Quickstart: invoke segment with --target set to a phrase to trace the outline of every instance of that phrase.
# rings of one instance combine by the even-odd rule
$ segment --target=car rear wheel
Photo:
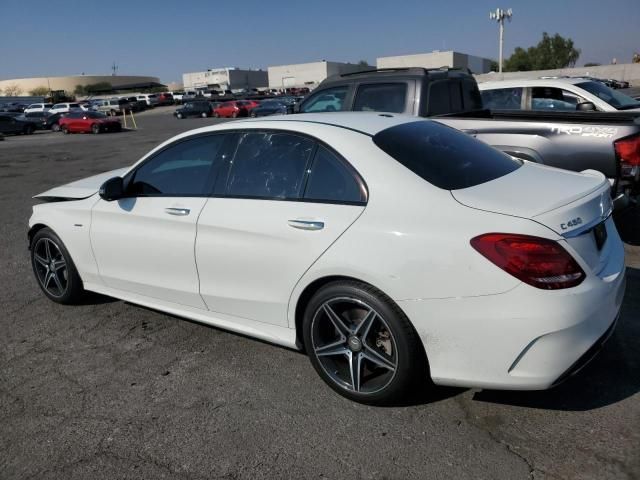
[[[70,133],[68,127],[65,125],[64,124],[61,128],[61,129],[64,134],[68,134]]]
[[[77,303],[81,298],[84,292],[83,286],[74,264],[66,248],[58,236],[50,228],[44,228],[35,234],[31,243],[31,258],[33,270],[39,285],[44,294],[50,299],[58,303],[67,304]]]
[[[207,118],[208,116],[206,112],[202,112],[201,115],[202,118]]]
[[[26,135],[30,135],[34,133],[34,129],[33,125],[26,125],[23,132]]]
[[[252,110],[250,113],[250,117],[254,118],[256,117],[256,113]]]
[[[91,130],[93,134],[99,134],[100,132],[100,126],[98,124],[94,124],[91,126]]]
[[[234,111],[231,116],[233,117],[231,118],[237,118],[239,114],[238,111]]]
[[[53,132],[57,132],[60,131],[60,125],[58,123],[54,123],[51,127],[51,129]]]
[[[312,298],[306,307],[303,322],[304,344],[312,364],[318,373],[329,386],[343,396],[362,403],[382,405],[403,401],[412,390],[418,391],[427,379],[427,366],[420,339],[402,311],[388,296],[371,286],[356,281],[340,281],[323,286]]]
[[[180,113],[177,113],[176,116],[178,119],[182,119],[183,117],[184,116]]]
[[[215,118],[219,118],[220,116],[221,115],[217,112],[214,112],[214,116]]]

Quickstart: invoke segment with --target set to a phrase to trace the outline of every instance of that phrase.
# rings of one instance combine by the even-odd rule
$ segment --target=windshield
[[[576,85],[601,99],[617,109],[622,110],[636,108],[640,108],[640,102],[639,102],[628,96],[610,88],[600,82],[591,81],[587,82],[579,83]]]

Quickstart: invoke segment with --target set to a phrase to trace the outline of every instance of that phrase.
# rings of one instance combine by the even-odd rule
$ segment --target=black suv
[[[412,68],[379,69],[338,75],[327,78],[309,95],[301,102],[297,111],[303,113],[334,111],[376,111],[394,113],[404,113],[423,117],[482,110],[482,99],[475,80],[471,74],[462,70],[445,68],[436,69]]]
[[[213,115],[213,106],[207,101],[189,101],[180,108],[175,111],[174,115],[179,119],[196,116],[205,118]]]

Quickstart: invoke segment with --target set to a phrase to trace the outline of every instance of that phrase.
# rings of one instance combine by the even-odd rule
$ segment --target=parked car
[[[287,102],[277,99],[268,99],[261,102],[259,106],[250,110],[249,115],[252,117],[259,117],[273,115],[284,115],[289,113],[293,113],[293,104],[288,104]]]
[[[53,103],[33,103],[35,104],[30,104],[26,109],[25,107],[24,113],[41,112],[47,111],[53,107]]]
[[[96,101],[93,105],[93,110],[100,112],[113,116],[120,115],[127,111],[131,110],[130,102],[126,99],[122,98],[120,99],[108,99],[100,100]]]
[[[134,112],[138,112],[146,110],[148,106],[146,101],[140,100],[135,96],[131,96],[129,97],[121,97],[121,99],[126,100],[128,103],[129,110]]]
[[[201,101],[192,101],[185,103],[182,107],[178,109],[174,112],[174,116],[179,119],[196,116],[205,118],[213,116],[214,112],[213,107],[208,101],[205,100]]]
[[[593,79],[577,78],[567,78],[563,79],[511,80],[485,82],[478,85],[482,95],[484,105],[488,108],[494,110],[516,110],[563,111],[570,112],[592,110],[604,112],[631,111],[640,112],[640,102]]]
[[[44,111],[33,111],[29,112],[26,112],[16,118],[20,120],[33,123],[35,129],[45,129],[46,122],[49,116],[50,116],[48,112]]]
[[[105,115],[105,113],[89,111],[87,112],[72,112],[68,114],[58,122],[62,131],[66,134],[71,133],[92,133],[96,134],[104,132],[114,132],[121,131],[122,127],[119,119]]]
[[[214,116],[224,118],[235,118],[245,116],[247,116],[247,109],[240,105],[238,101],[228,101],[222,103],[216,108],[214,110]]]
[[[11,115],[0,113],[0,133],[7,135],[8,134],[21,134],[28,135],[33,134],[36,129],[35,123],[19,116]]]
[[[57,132],[61,130],[60,124],[59,123],[60,119],[64,118],[68,114],[64,113],[57,113],[55,114],[49,114],[46,118],[43,123],[43,128],[53,130],[51,131]]]
[[[60,113],[67,113],[76,110],[80,110],[85,111],[79,103],[73,103],[66,102],[62,103],[58,103],[53,105],[49,111],[51,114]]]
[[[611,217],[610,185],[602,174],[561,171],[510,157],[463,133],[439,123],[403,115],[362,113],[289,116],[212,126],[177,136],[131,166],[37,194],[48,201],[34,206],[28,231],[32,269],[44,296],[58,303],[79,303],[86,289],[307,352],[317,373],[335,391],[355,401],[378,404],[401,402],[428,375],[435,384],[501,389],[546,389],[568,377],[587,362],[614,331],[625,290],[624,248]]]
[[[175,102],[172,94],[168,92],[162,92],[157,94],[158,104],[160,106],[173,105]]]
[[[460,70],[444,69],[399,68],[378,70],[339,75],[327,78],[296,108],[301,112],[322,112],[332,108],[342,111],[377,111],[391,114],[402,113],[427,117],[437,117],[438,121],[468,133],[511,155],[525,160],[576,171],[591,169],[601,172],[611,180],[616,208],[624,208],[640,191],[640,125],[636,120],[637,114],[619,112],[607,113],[588,111],[491,111],[484,109],[481,96],[473,76]],[[328,101],[327,96],[333,96],[336,100]],[[550,80],[557,83],[565,80]]]
[[[141,94],[137,96],[138,100],[140,100],[145,101],[148,107],[154,107],[158,105],[158,98],[156,94]]]
[[[23,113],[25,109],[26,109],[28,105],[22,103],[16,102],[11,102],[3,104],[0,107],[0,112],[11,113]]]

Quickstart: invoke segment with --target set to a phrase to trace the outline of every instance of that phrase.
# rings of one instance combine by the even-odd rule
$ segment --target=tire
[[[100,125],[96,124],[92,124],[91,126],[91,130],[93,134],[99,134],[100,132]]]
[[[38,284],[45,295],[54,302],[64,304],[75,304],[80,301],[84,293],[83,285],[75,266],[66,248],[58,236],[50,228],[44,228],[36,233],[32,239],[30,251],[32,267]]]
[[[202,118],[207,118],[208,116],[206,112],[202,112],[201,115]]]
[[[23,132],[25,136],[26,135],[30,135],[34,133],[34,129],[33,125],[26,125]]]
[[[51,128],[52,131],[55,132],[59,132],[61,129],[59,124],[58,123],[54,123]]]
[[[251,111],[249,116],[253,118],[256,118],[256,114],[253,110]]]
[[[238,111],[233,111],[231,117],[233,118],[237,118],[239,115]]]
[[[117,112],[115,110],[111,110],[110,112],[110,116],[115,116],[113,117],[117,116]]]
[[[303,320],[303,332],[304,344],[313,366],[322,379],[333,389],[344,397],[362,403],[376,405],[387,405],[401,403],[407,399],[413,391],[418,391],[425,385],[428,375],[428,367],[421,342],[415,330],[399,307],[386,295],[370,285],[354,281],[338,281],[326,285],[315,293],[306,307]]]
[[[214,112],[214,117],[216,118],[220,118],[220,116],[218,112]]]
[[[180,113],[177,113],[176,115],[177,119],[182,119],[183,117],[184,116]]]
[[[68,127],[65,125],[61,127],[61,129],[64,134],[68,134],[70,133]]]

